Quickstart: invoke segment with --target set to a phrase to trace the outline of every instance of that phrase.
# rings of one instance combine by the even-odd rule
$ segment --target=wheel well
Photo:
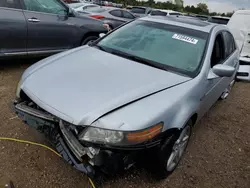
[[[196,123],[198,116],[198,114],[196,113],[190,118],[192,121],[192,122],[193,127]]]
[[[81,45],[84,40],[88,37],[91,36],[95,36],[99,37],[99,34],[101,33],[95,32],[89,32],[87,33],[83,36],[81,41],[80,44]]]
[[[182,129],[174,128],[169,128],[171,129],[167,129],[165,132],[163,137],[165,137],[165,138],[172,135],[173,134],[177,135],[180,134],[181,130]],[[198,114],[196,113],[194,114],[193,114],[189,120],[187,122],[190,120],[192,121],[192,126],[194,126],[197,120],[198,116]]]

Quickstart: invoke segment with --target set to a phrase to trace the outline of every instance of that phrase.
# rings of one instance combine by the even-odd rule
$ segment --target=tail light
[[[100,19],[105,18],[104,16],[100,15],[91,15],[89,16],[96,19]]]

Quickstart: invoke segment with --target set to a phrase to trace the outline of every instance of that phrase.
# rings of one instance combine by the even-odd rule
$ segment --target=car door
[[[28,53],[35,53],[55,51],[61,51],[67,49],[72,48],[74,45],[72,41],[77,33],[73,24],[68,23],[68,19],[67,15],[68,9],[63,3],[58,0],[22,0],[23,2],[24,14],[27,21],[28,27],[28,38],[27,47]]]
[[[214,41],[213,49],[212,54],[210,60],[209,72],[205,79],[203,86],[205,88],[204,91],[205,92],[203,96],[200,100],[201,100],[200,111],[201,116],[210,109],[213,104],[217,101],[229,83],[229,78],[223,77],[217,77],[212,75],[214,74],[212,71],[213,66],[217,65],[218,64],[231,64],[231,59],[226,58],[226,51],[224,39],[222,32],[219,32],[216,37]]]
[[[123,17],[122,11],[118,9],[113,10],[109,11],[110,16],[109,17],[111,23],[111,27],[114,28],[115,28],[126,22],[126,21]]]
[[[25,55],[26,53],[27,28],[26,21],[22,11],[20,1],[18,0],[0,0],[0,52],[0,56],[13,55]]]

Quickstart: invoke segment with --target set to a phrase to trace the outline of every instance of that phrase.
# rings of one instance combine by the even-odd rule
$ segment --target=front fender
[[[187,123],[194,115],[197,115],[198,107],[199,106],[198,102],[195,101],[197,100],[188,100],[188,102],[183,102],[176,106],[174,111],[172,113],[172,117],[167,117],[165,123],[166,121],[166,125],[164,127],[163,131],[165,131],[171,129],[182,129]],[[184,101],[186,100],[181,100]]]

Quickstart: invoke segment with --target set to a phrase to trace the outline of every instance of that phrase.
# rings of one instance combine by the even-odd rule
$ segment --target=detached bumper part
[[[54,116],[42,110],[33,108],[29,106],[29,103],[25,102],[21,103],[14,103],[14,109],[17,115],[27,124],[43,133],[48,137],[50,141],[55,144],[56,149],[65,160],[71,165],[80,171],[86,174],[91,177],[95,178],[98,171],[100,170],[107,174],[111,175],[121,170],[127,169],[134,164],[134,158],[136,158],[138,151],[126,150],[114,149],[96,146],[94,146],[90,143],[83,144],[77,139],[77,135],[74,135],[74,131],[70,130],[68,125]]]
[[[66,144],[61,136],[58,135],[58,142],[56,146],[56,149],[60,154],[67,162],[78,170],[86,174],[91,177],[95,177],[95,172],[94,168],[90,165],[82,163],[78,163],[75,159],[66,145]]]
[[[14,109],[16,113],[25,123],[34,128],[45,134],[56,146],[56,149],[65,160],[71,165],[80,171],[86,174],[91,177],[95,177],[95,171],[93,167],[89,164],[87,163],[82,163],[82,159],[79,158],[79,155],[83,154],[84,155],[86,154],[84,150],[73,150],[71,149],[72,145],[69,144],[69,138],[64,137],[64,134],[65,135],[69,136],[70,134],[65,131],[60,131],[58,126],[59,122],[56,118],[49,114],[47,114],[39,110],[31,108],[26,103],[22,103],[16,104],[18,103],[14,102]]]

